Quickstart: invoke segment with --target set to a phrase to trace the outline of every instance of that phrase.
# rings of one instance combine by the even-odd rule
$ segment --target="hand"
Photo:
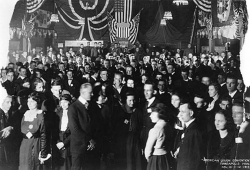
[[[96,142],[95,141],[91,139],[89,142],[91,143],[89,144],[87,150],[93,150],[95,148]]]
[[[172,156],[175,158],[177,158],[179,151],[180,148],[177,148],[177,149]]]
[[[2,130],[1,129],[2,135],[1,137],[3,138],[7,138],[10,134],[13,128],[14,127],[9,126],[7,127]]]
[[[57,143],[56,145],[59,150],[63,148],[64,147],[64,143],[62,142]]]
[[[51,157],[51,154],[47,154],[46,158],[41,158],[41,152],[39,152],[39,157],[38,158],[40,162],[40,164],[45,164],[43,163]]]

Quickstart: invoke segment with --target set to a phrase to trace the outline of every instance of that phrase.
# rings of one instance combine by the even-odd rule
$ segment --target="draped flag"
[[[130,34],[128,38],[128,39],[133,45],[135,42],[137,37],[139,25],[140,20],[140,16],[141,10],[132,20],[130,23],[129,30],[131,31],[129,32]]]
[[[193,0],[196,5],[202,10],[206,12],[211,12],[211,0]]]
[[[116,21],[113,17],[108,11],[107,13],[108,25],[109,29],[110,39],[111,43],[115,42],[116,38],[117,27],[115,26],[117,26],[117,22]]]
[[[36,10],[40,8],[45,1],[46,0],[27,0],[27,13],[32,13],[36,11]]]
[[[107,12],[108,23],[110,35],[110,40],[112,44],[117,38],[124,39],[128,39],[129,42],[133,44],[135,43],[137,37],[139,24],[140,20],[140,15],[141,11],[131,20],[133,0],[116,0],[114,5],[115,17],[114,17],[108,13]]]
[[[67,28],[67,30],[71,35],[71,36],[78,40],[80,40],[84,39],[92,41],[101,39],[102,37],[105,33],[108,28],[108,23],[107,19],[108,17],[106,15],[108,10],[111,14],[114,10],[113,6],[114,4],[114,0],[57,0],[56,4],[55,6],[58,12],[58,14],[60,18],[60,23],[62,20]],[[67,4],[69,5],[64,5]]]

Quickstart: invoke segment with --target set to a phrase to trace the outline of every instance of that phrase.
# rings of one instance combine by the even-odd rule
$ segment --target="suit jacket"
[[[250,125],[249,121],[244,122],[244,125],[245,123],[244,128],[245,126],[244,131],[238,133],[238,135],[236,132],[236,137],[238,137],[242,138],[243,143],[237,143],[236,142],[235,147],[233,151],[232,158],[235,159],[248,159],[249,161],[250,157],[250,134],[249,136],[250,132]],[[237,152],[237,156],[236,154]]]
[[[74,79],[73,78],[70,84],[68,83],[68,79],[65,79],[64,82],[64,89],[70,92],[74,97],[78,97],[79,95],[80,84],[78,80]]]
[[[157,96],[156,96],[159,100],[160,102],[165,104],[166,106],[170,106],[171,102],[171,98],[170,94],[166,91],[164,93],[160,94],[158,90]]]
[[[202,156],[201,150],[202,138],[195,121],[194,120],[184,131],[184,136],[181,141],[179,153],[177,157],[177,170],[202,170],[201,166],[202,162],[203,154]]]
[[[238,91],[237,89],[237,91],[233,97],[232,98],[231,96],[232,100],[242,100],[243,102],[243,93]],[[234,101],[232,101],[232,102],[233,102]]]
[[[70,105],[68,112],[69,126],[70,132],[71,130],[70,145],[70,149],[72,154],[77,155],[85,153],[87,151],[87,147],[89,143],[90,139],[92,139],[91,128],[89,112],[82,103],[81,103],[78,98],[74,103]]]

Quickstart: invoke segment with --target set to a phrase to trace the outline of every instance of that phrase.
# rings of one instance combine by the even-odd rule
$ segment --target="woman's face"
[[[65,100],[62,100],[61,99],[60,104],[63,110],[67,110],[69,106],[69,101]]]
[[[44,86],[42,82],[40,84],[39,82],[36,86],[35,91],[39,92],[43,92],[44,88]]]
[[[128,107],[133,108],[134,106],[135,101],[135,97],[133,96],[127,96],[126,102],[127,106],[130,106]]]
[[[220,114],[217,113],[215,116],[215,123],[214,121],[216,129],[219,130],[224,130],[225,128],[226,123],[226,119],[224,115]]]
[[[209,86],[208,92],[210,97],[213,97],[218,94],[218,92],[215,88],[214,86]]]
[[[103,96],[104,95],[99,95],[97,102],[97,103],[102,104],[103,104],[107,101],[107,97]]]
[[[32,110],[37,109],[37,102],[31,98],[29,98],[27,102],[27,103],[29,110]]]
[[[180,100],[179,96],[175,95],[172,95],[171,99],[171,103],[175,108],[179,108],[180,104]]]
[[[159,120],[159,113],[154,111],[154,112],[151,113],[150,116],[152,122],[155,123]]]
[[[142,82],[144,85],[147,80],[147,77],[146,76],[142,76]]]

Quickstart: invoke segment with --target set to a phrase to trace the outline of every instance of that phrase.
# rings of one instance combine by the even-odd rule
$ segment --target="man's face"
[[[194,97],[194,103],[195,103],[197,108],[199,109],[203,107],[204,105],[204,99],[199,97]]]
[[[153,96],[154,91],[153,86],[154,85],[149,84],[145,84],[144,87],[144,94],[146,99],[148,100],[152,98]]]
[[[108,60],[107,62],[105,59],[104,63],[104,67],[107,68],[109,68],[110,64]]]
[[[219,105],[222,110],[229,110],[230,108],[230,102],[226,100],[222,100],[220,104]]]
[[[185,123],[190,121],[192,119],[193,111],[188,108],[188,104],[182,104],[181,106],[180,104],[179,112],[178,116],[181,121],[185,122]]]
[[[219,84],[225,83],[225,79],[222,75],[218,75],[218,76],[217,80]]]
[[[234,122],[236,125],[240,125],[243,121],[243,107],[239,106],[233,106],[232,109],[232,114]]]
[[[85,65],[84,69],[85,67],[85,72],[89,73],[90,71],[90,66],[89,65]]]
[[[163,81],[159,81],[158,83],[158,87],[159,91],[164,91],[165,89],[165,82]]]
[[[210,84],[210,78],[208,77],[202,77],[202,82],[204,85],[209,86]]]
[[[64,64],[60,64],[59,66],[59,70],[64,71]]]
[[[7,72],[7,81],[8,79],[11,83],[14,79],[14,73],[13,72],[9,72],[8,74]]]
[[[90,101],[91,100],[92,92],[92,88],[90,85],[88,88],[84,90],[82,94],[83,94],[85,100]]]
[[[133,108],[134,106],[135,100],[134,96],[127,96],[126,103],[129,107]]]
[[[22,68],[21,68],[20,72],[20,76],[25,77],[26,77],[26,71],[27,73],[26,69]]]
[[[188,78],[188,73],[186,72],[181,72],[181,77],[182,75],[183,80],[187,80]]]
[[[237,88],[237,86],[236,79],[227,78],[226,84],[227,86],[228,92],[230,93],[234,92]]]
[[[128,79],[127,82],[127,87],[134,88],[134,80]]]
[[[167,68],[168,73],[171,74],[174,72],[174,69],[172,65],[168,65]]]
[[[120,86],[122,82],[122,78],[120,74],[115,74],[114,79],[114,83],[116,86]]]
[[[59,97],[61,92],[61,86],[59,85],[55,86],[52,86],[51,88],[51,92],[52,92],[54,96]]]
[[[126,70],[126,74],[128,75],[132,75],[132,67],[127,67]]]
[[[108,77],[107,71],[101,71],[100,76],[103,81],[105,81],[109,78]]]
[[[73,77],[73,75],[72,71],[68,71],[67,73],[67,77],[68,79],[72,79]]]

